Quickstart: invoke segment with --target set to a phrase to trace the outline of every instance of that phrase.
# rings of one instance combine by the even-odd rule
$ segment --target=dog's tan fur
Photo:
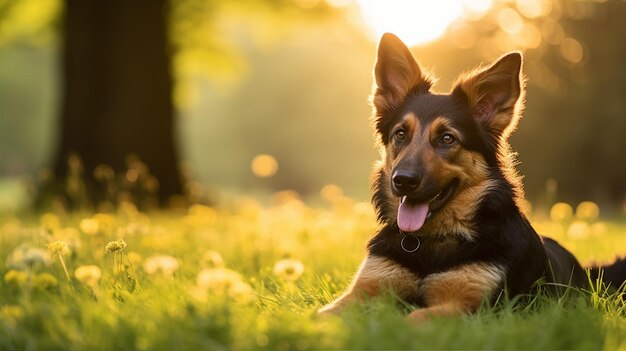
[[[427,307],[412,312],[408,318],[418,322],[424,321],[431,317],[457,315],[474,312],[498,287],[504,279],[504,271],[501,267],[476,263],[464,266],[455,270],[431,275],[423,279],[420,285],[420,293],[424,298]]]
[[[320,313],[332,313],[337,312],[343,308],[347,304],[353,301],[376,296],[384,289],[389,289],[398,294],[398,296],[406,298],[414,295],[418,293],[418,286],[419,278],[408,270],[396,263],[388,259],[375,256],[368,256],[362,263],[351,285],[344,294],[331,303],[320,310]]]

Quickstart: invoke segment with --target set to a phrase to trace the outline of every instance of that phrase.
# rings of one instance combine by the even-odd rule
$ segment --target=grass
[[[376,228],[371,207],[339,196],[331,200],[331,207],[318,209],[308,207],[288,193],[281,193],[270,207],[262,207],[249,198],[218,209],[195,205],[186,211],[143,214],[127,203],[111,214],[75,213],[46,213],[40,216],[1,217],[0,229],[0,350],[188,350],[205,349],[209,350],[430,349],[525,349],[626,350],[626,324],[623,300],[598,286],[590,286],[589,291],[572,298],[558,300],[540,296],[527,305],[504,302],[495,307],[484,307],[476,314],[453,319],[435,319],[419,326],[408,324],[404,318],[409,308],[390,294],[358,306],[352,306],[339,317],[318,317],[315,311],[345,288],[363,256],[366,241]],[[583,261],[607,259],[626,252],[626,224],[618,222],[600,222],[594,218],[579,219],[567,213],[556,220],[536,220],[538,229],[549,230]]]

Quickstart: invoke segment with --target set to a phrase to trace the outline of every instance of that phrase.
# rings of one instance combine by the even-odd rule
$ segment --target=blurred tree
[[[136,182],[139,176],[129,171],[128,156],[135,155],[144,162],[158,181],[158,192],[161,203],[173,195],[182,194],[183,189],[178,169],[178,158],[174,138],[174,110],[171,97],[172,83],[170,72],[170,55],[167,38],[168,0],[105,1],[93,0],[66,0],[63,34],[63,70],[64,92],[62,100],[60,140],[54,163],[54,172],[63,180],[68,174],[68,157],[75,152],[82,160],[88,190],[95,168],[102,164],[108,165],[115,171],[126,175],[128,182]]]
[[[129,195],[148,194],[156,190],[161,205],[173,196],[184,194],[174,129],[173,82],[170,72],[172,52],[168,35],[172,29],[172,43],[178,56],[177,63],[189,64],[189,52],[200,62],[210,54],[204,65],[217,64],[216,72],[224,69],[223,60],[214,59],[221,54],[218,37],[212,32],[213,16],[218,6],[227,7],[228,2],[189,0],[135,0],[130,2],[122,0],[65,0],[63,63],[64,94],[62,100],[60,140],[54,163],[54,170],[71,205],[82,197],[72,193],[83,193],[91,201],[111,200],[111,188],[99,183],[97,172],[105,167],[122,176],[121,183]],[[288,8],[298,8],[289,1],[276,0],[263,2],[264,8],[274,12]],[[87,183],[80,186],[64,180],[77,176]],[[253,1],[242,0],[236,3],[260,6]]]

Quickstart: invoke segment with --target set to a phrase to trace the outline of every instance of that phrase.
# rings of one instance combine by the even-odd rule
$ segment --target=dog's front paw
[[[470,311],[454,304],[442,304],[440,305],[423,308],[418,309],[410,313],[406,318],[413,323],[418,324],[424,323],[433,318],[446,317],[451,317],[460,316]]]
[[[419,309],[412,312],[406,317],[411,323],[416,324],[422,324],[426,322],[431,318],[431,314],[427,311],[423,309]]]

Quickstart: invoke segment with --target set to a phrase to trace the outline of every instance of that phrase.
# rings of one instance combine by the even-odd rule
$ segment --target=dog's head
[[[375,85],[372,100],[375,111],[373,119],[382,158],[374,180],[374,201],[382,221],[388,223],[396,220],[400,230],[408,232],[468,231],[474,208],[493,180],[493,172],[501,172],[504,167],[502,153],[508,153],[507,138],[515,127],[523,104],[523,81],[521,77],[522,57],[516,52],[507,54],[488,67],[479,68],[461,75],[448,95],[431,93],[432,79],[422,71],[407,47],[394,35],[385,33],[380,42],[375,70]]]

